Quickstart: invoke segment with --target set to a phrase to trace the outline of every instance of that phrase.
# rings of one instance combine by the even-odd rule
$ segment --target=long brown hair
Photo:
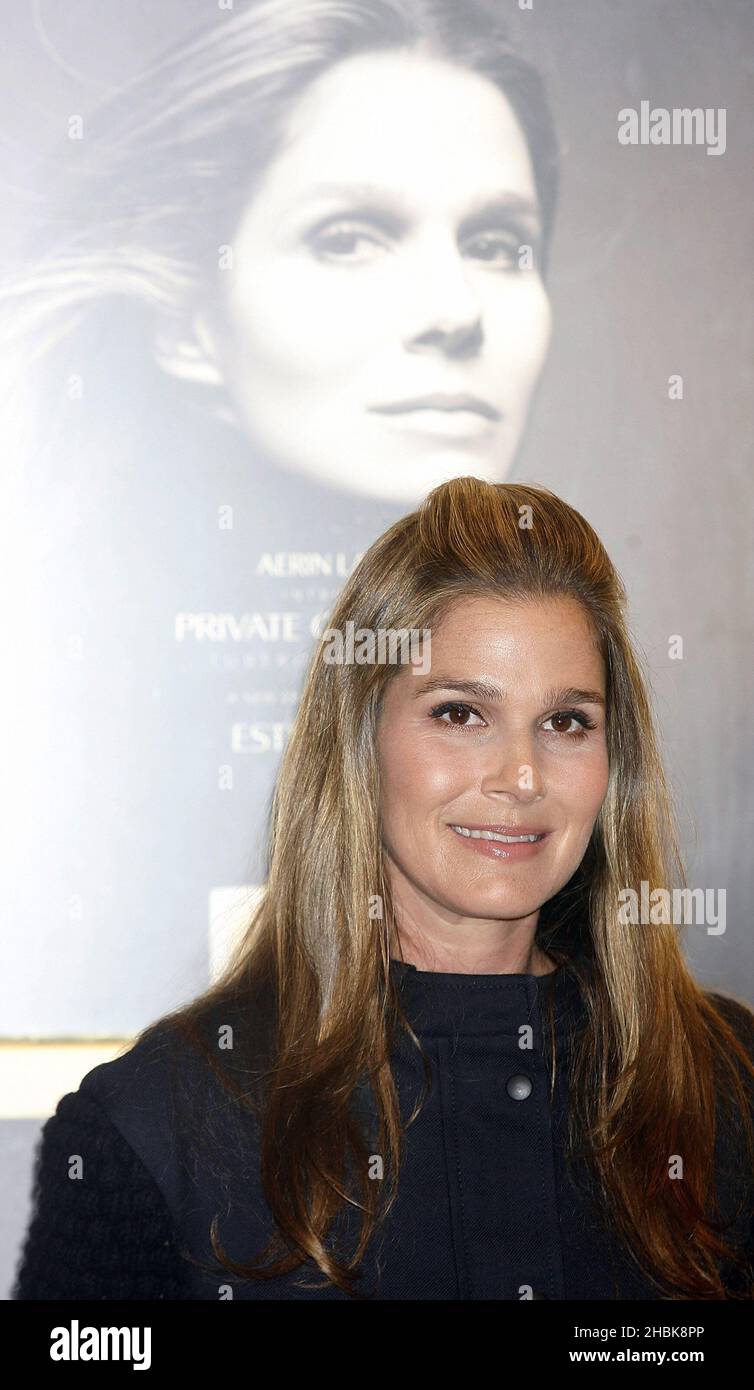
[[[586,1143],[595,1192],[634,1258],[666,1298],[735,1298],[722,1279],[724,1264],[744,1269],[745,1297],[752,1297],[751,1268],[722,1234],[716,1195],[716,1132],[726,1110],[741,1127],[741,1165],[754,1150],[746,1087],[754,1066],[736,1031],[736,1020],[754,1018],[741,1002],[729,1001],[734,1018],[696,983],[684,961],[678,924],[627,925],[619,918],[621,890],[685,885],[668,790],[657,746],[646,685],[626,630],[625,588],[596,533],[577,511],[543,487],[458,477],[434,489],[416,511],[395,523],[369,548],[338,597],[329,625],[340,630],[436,630],[450,605],[484,594],[514,601],[570,596],[590,619],[606,667],[609,784],[586,854],[572,881],[540,909],[536,944],[580,973],[587,1020],[573,1053],[569,1118],[571,1143]],[[272,805],[266,892],[223,976],[199,999],[170,1016],[217,1067],[217,1047],[201,1042],[209,1011],[262,996],[269,985],[276,1007],[264,1084],[254,1102],[261,1117],[261,1177],[277,1230],[263,1253],[243,1265],[226,1259],[213,1230],[213,1248],[223,1267],[245,1278],[274,1278],[312,1260],[330,1282],[353,1294],[353,1276],[376,1224],[395,1202],[404,1135],[390,1062],[391,1028],[403,1015],[389,966],[393,905],[381,847],[380,788],[376,735],[382,696],[399,665],[325,662],[323,637],[312,658],[294,725],[281,764]],[[369,1181],[369,1148],[351,1103],[366,1080],[370,1090],[388,1182]],[[363,1210],[359,1243],[350,1259],[340,1259],[327,1242],[328,1232],[345,1203]],[[684,1160],[684,1181],[668,1181],[668,1165],[679,1154]],[[382,899],[383,916],[375,918],[370,905]]]

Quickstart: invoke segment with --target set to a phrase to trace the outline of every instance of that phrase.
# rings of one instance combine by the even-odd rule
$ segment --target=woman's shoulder
[[[705,997],[731,1028],[746,1048],[753,1062],[754,1060],[754,1009],[745,1001],[722,993],[717,990],[704,989]]]
[[[103,1298],[188,1298],[187,1268],[182,1254],[186,1211],[194,1209],[202,1191],[212,1206],[216,1193],[211,1171],[199,1161],[205,1141],[211,1141],[213,1156],[236,1152],[241,1126],[244,1151],[253,1156],[256,1137],[248,1107],[236,1103],[253,1092],[254,1066],[266,1035],[259,1013],[238,999],[215,997],[205,1008],[201,1004],[186,1017],[166,1016],[144,1029],[121,1055],[93,1068],[82,1078],[77,1091],[65,1094],[44,1124],[35,1158],[32,1191],[32,1214],[12,1295],[16,1299]]]
[[[265,1015],[244,1000],[232,995],[213,999],[149,1025],[123,1054],[90,1070],[81,1081],[78,1094],[99,1104],[157,1182],[176,1217],[190,1199],[190,1188],[205,1158],[215,1164],[241,1140],[251,1153],[255,1150],[268,1034]]]
[[[268,1052],[270,1012],[261,1002],[246,1001],[235,992],[196,1001],[192,1006],[163,1017],[145,1027],[121,1054],[87,1072],[80,1085],[81,1092],[101,1102],[112,1114],[120,1104],[135,1104],[143,1110],[152,1102],[159,1104],[203,1098],[210,1092],[231,1093],[264,1067]]]
[[[103,1299],[179,1299],[185,1297],[185,1271],[171,1214],[158,1184],[97,1100],[81,1090],[65,1094],[42,1128],[34,1158],[30,1218],[11,1293],[12,1300]]]
[[[754,1012],[746,1002],[714,990],[704,990],[705,997],[728,1026],[748,1061],[748,1067],[739,1052],[733,1049],[728,1038],[718,1034],[716,1041],[715,1065],[716,1093],[719,1111],[718,1143],[723,1146],[731,1142],[733,1158],[729,1161],[749,1183],[748,1197],[751,1225],[750,1239],[754,1239],[754,1174],[749,1157],[739,1147],[742,1131],[742,1115],[747,1114],[754,1127]]]

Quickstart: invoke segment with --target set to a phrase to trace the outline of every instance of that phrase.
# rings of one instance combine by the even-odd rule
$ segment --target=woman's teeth
[[[543,838],[543,834],[537,834],[514,836],[508,836],[489,831],[483,831],[471,830],[461,826],[453,825],[452,828],[458,833],[467,837],[493,840],[505,843],[535,842]]]

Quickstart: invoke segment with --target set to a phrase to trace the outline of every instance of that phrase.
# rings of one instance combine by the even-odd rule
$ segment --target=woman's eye
[[[361,242],[376,248],[379,244],[378,238],[361,226],[338,223],[312,237],[312,244],[317,254],[342,260],[354,258],[355,243]],[[363,254],[358,258],[363,258]]]
[[[585,737],[588,729],[592,729],[596,727],[593,721],[586,714],[567,711],[563,711],[550,716],[546,723],[556,723],[563,724],[576,723],[578,727],[574,730],[566,728],[556,728],[551,731],[557,734],[564,734],[574,739]]]
[[[473,239],[470,245],[476,248],[475,258],[487,263],[504,263],[509,266],[518,266],[519,240],[509,234],[484,233]]]
[[[476,727],[465,721],[464,716],[473,715],[483,723],[484,722],[475,710],[469,705],[462,703],[446,703],[431,711],[431,717],[445,723],[454,728]],[[456,718],[446,719],[445,714],[461,716],[460,720]]]

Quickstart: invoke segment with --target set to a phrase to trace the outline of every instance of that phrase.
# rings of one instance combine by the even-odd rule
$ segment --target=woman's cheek
[[[519,279],[504,308],[500,329],[501,334],[504,338],[513,368],[519,367],[523,376],[540,369],[547,352],[552,334],[552,311],[549,298],[540,279],[529,272],[529,280]],[[523,277],[528,272],[520,272]]]
[[[572,806],[575,812],[587,817],[595,818],[606,794],[609,774],[609,767],[606,751],[596,751],[593,755],[583,760],[573,759],[560,763],[552,774],[551,789],[557,783],[560,796],[564,804]]]

